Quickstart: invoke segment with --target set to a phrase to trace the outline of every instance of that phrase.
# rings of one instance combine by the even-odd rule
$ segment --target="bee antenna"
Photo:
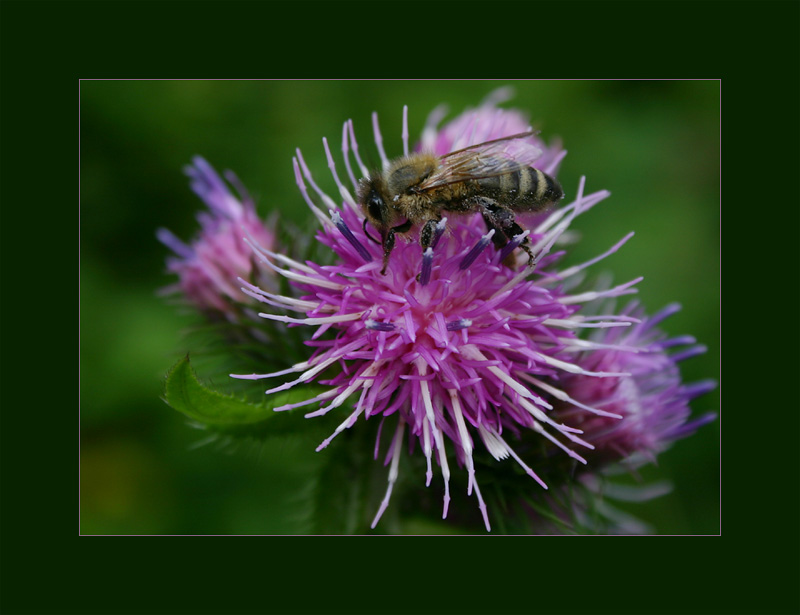
[[[368,219],[364,218],[363,223],[363,228],[364,232],[368,239],[379,245],[382,245],[380,241],[378,241],[371,236],[367,230],[367,220]]]

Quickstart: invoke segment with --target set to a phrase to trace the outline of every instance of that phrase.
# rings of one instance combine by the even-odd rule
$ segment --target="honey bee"
[[[416,226],[420,226],[420,243],[423,253],[431,246],[437,225],[441,221],[443,213],[462,214],[480,212],[489,230],[495,230],[492,240],[498,249],[524,230],[515,222],[515,212],[537,212],[563,198],[564,194],[560,184],[553,178],[530,165],[542,154],[538,148],[521,140],[536,133],[526,132],[466,147],[440,157],[427,153],[412,154],[392,161],[384,172],[372,174],[360,182],[358,193],[359,201],[365,215],[364,230],[369,238],[382,245],[384,253],[382,274],[385,274],[390,254],[394,248],[397,233],[406,233]],[[381,233],[380,243],[370,236],[366,229],[367,221]],[[526,239],[520,246],[532,261],[533,257]]]

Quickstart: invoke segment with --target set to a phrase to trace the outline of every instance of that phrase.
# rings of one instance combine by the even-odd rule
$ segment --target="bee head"
[[[392,223],[392,213],[386,199],[385,184],[381,178],[371,178],[362,181],[359,187],[359,202],[366,218],[372,225],[384,235]]]

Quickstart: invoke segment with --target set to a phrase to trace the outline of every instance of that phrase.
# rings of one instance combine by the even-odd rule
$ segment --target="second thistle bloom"
[[[623,371],[631,375],[625,378],[592,379],[579,374],[569,375],[563,385],[573,396],[573,403],[559,404],[554,415],[580,428],[596,448],[592,453],[593,464],[620,461],[635,465],[639,461],[652,461],[675,441],[690,435],[701,426],[715,419],[715,413],[707,413],[691,421],[689,401],[716,388],[713,379],[683,385],[678,364],[682,361],[705,352],[705,347],[697,344],[692,336],[669,337],[658,328],[661,322],[681,308],[678,304],[671,304],[652,316],[647,316],[639,305],[633,302],[621,314],[640,321],[627,330],[602,330],[592,339],[605,347],[585,354],[578,361],[587,370]],[[584,410],[586,405],[620,415],[621,420],[611,420]]]
[[[582,436],[596,447],[586,454],[589,464],[576,474],[573,464],[565,464],[555,447],[535,446],[531,462],[548,468],[548,477],[569,476],[561,493],[536,497],[523,503],[521,507],[529,513],[537,532],[559,532],[564,528],[581,527],[593,532],[634,534],[652,532],[653,528],[613,506],[614,501],[643,502],[670,492],[670,486],[665,483],[630,485],[614,484],[613,477],[653,461],[676,441],[690,435],[717,417],[712,411],[691,419],[689,401],[713,390],[717,384],[711,379],[684,385],[679,369],[680,362],[705,352],[705,348],[688,335],[670,337],[660,330],[661,323],[681,308],[675,303],[650,316],[634,300],[618,316],[636,321],[630,328],[598,329],[590,338],[597,348],[578,357],[577,362],[586,370],[620,371],[630,375],[625,377],[591,378],[579,373],[567,375],[560,384],[569,397],[555,401],[552,417],[583,430]],[[532,500],[547,506],[548,516],[543,516],[527,506]],[[615,414],[620,418],[597,415],[596,408]]]
[[[254,256],[244,237],[249,236],[266,248],[273,249],[276,235],[257,215],[253,201],[234,175],[228,171],[227,177],[240,193],[238,198],[205,159],[197,156],[185,170],[193,190],[207,204],[209,211],[197,215],[202,230],[190,244],[183,242],[167,229],[158,229],[157,238],[176,254],[167,260],[168,271],[178,276],[177,283],[166,290],[181,293],[188,302],[200,311],[209,316],[222,316],[229,320],[235,319],[235,304],[249,304],[253,300],[241,291],[236,279],[241,278],[254,283],[265,284],[271,275],[263,276],[266,269]]]

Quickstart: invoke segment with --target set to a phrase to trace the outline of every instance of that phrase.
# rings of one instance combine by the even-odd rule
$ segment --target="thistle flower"
[[[652,462],[675,441],[693,434],[697,429],[715,419],[715,413],[707,413],[691,420],[689,401],[714,389],[716,384],[712,379],[686,385],[682,383],[677,363],[706,351],[690,336],[668,337],[656,326],[681,308],[674,303],[649,317],[637,302],[631,302],[618,316],[633,319],[637,323],[627,329],[611,328],[596,330],[591,338],[596,347],[576,358],[576,363],[588,371],[616,371],[630,374],[625,377],[591,378],[581,374],[567,374],[559,384],[571,398],[555,401],[552,418],[582,429],[582,437],[596,446],[585,454],[589,464],[575,472],[574,464],[565,464],[555,447],[539,446],[527,451],[532,463],[547,468],[547,477],[563,486],[547,494],[528,494],[523,485],[519,485],[521,510],[537,533],[562,533],[564,528],[581,529],[595,533],[636,534],[653,532],[651,527],[615,506],[613,501],[644,502],[664,495],[672,489],[666,482],[630,486],[614,483],[614,477],[631,471],[648,462]],[[622,417],[615,419],[596,414],[597,408]]]
[[[531,129],[528,117],[519,110],[499,108],[497,105],[510,99],[513,93],[512,88],[500,88],[492,92],[475,110],[467,110],[440,129],[436,129],[447,109],[442,105],[429,114],[417,151],[429,151],[441,156],[476,143],[480,143],[525,132]],[[523,144],[532,145],[542,152],[533,166],[552,176],[556,175],[560,163],[567,154],[558,140],[549,146],[536,135],[522,140]]]
[[[157,238],[177,255],[167,260],[167,269],[178,276],[178,283],[164,289],[167,293],[179,292],[197,309],[210,316],[222,316],[229,320],[235,320],[235,303],[250,304],[253,300],[240,290],[237,277],[259,284],[267,284],[270,277],[253,256],[250,248],[242,239],[246,233],[261,245],[271,249],[275,243],[275,235],[257,216],[252,199],[233,173],[228,171],[225,176],[241,196],[236,197],[212,167],[202,157],[195,157],[191,166],[184,170],[191,180],[190,184],[195,193],[205,202],[210,211],[199,213],[197,217],[202,231],[190,244],[186,244],[167,229],[162,228],[157,231]]]
[[[306,401],[275,408],[282,411],[321,403],[306,417],[316,417],[343,407],[351,397],[357,401],[338,427],[317,449],[322,450],[340,433],[361,419],[378,418],[394,427],[384,462],[390,466],[386,494],[371,525],[375,527],[389,501],[398,476],[399,460],[406,431],[412,448],[418,442],[427,462],[426,485],[431,484],[435,460],[444,480],[443,518],[450,502],[448,452],[468,471],[468,495],[474,490],[487,531],[491,527],[472,461],[477,438],[497,461],[511,456],[544,490],[548,486],[514,450],[511,439],[532,431],[579,462],[587,462],[575,448],[593,449],[592,444],[579,436],[580,430],[551,418],[549,399],[570,397],[550,383],[574,373],[597,379],[624,376],[620,371],[590,370],[574,362],[579,353],[596,346],[575,334],[583,327],[629,326],[633,319],[625,316],[579,316],[580,305],[593,299],[631,294],[638,279],[601,292],[573,292],[583,269],[618,249],[630,236],[590,262],[559,270],[560,254],[551,250],[574,219],[609,195],[605,190],[586,195],[582,179],[573,202],[517,237],[502,250],[495,249],[479,215],[445,220],[438,226],[432,248],[423,256],[417,243],[399,241],[382,276],[382,249],[369,241],[363,229],[363,215],[351,194],[358,186],[351,162],[351,152],[363,177],[369,174],[360,158],[351,120],[343,126],[342,149],[350,189],[340,179],[326,139],[322,141],[341,200],[339,204],[319,188],[298,149],[294,164],[296,180],[303,197],[323,227],[316,238],[335,253],[335,264],[300,263],[249,240],[261,262],[294,283],[300,298],[275,294],[243,280],[244,293],[270,306],[299,313],[300,318],[270,311],[259,315],[270,320],[317,328],[308,344],[315,350],[309,359],[276,373],[233,376],[251,380],[295,374],[294,379],[268,390],[268,394],[320,379],[329,389]],[[516,132],[516,116],[504,126],[496,120],[504,114],[490,111],[496,121],[485,130],[490,105],[484,105],[469,121],[459,117],[439,134],[422,138],[424,145],[442,150]],[[515,268],[502,263],[527,235],[534,255],[535,273],[523,255]],[[377,120],[373,114],[374,140],[385,169],[388,164]],[[403,119],[403,152],[409,152],[406,110]],[[312,200],[308,185],[330,213],[326,215]],[[619,414],[593,409],[599,416],[619,418]],[[553,170],[561,154],[554,154],[550,163]]]
[[[606,347],[585,353],[577,362],[587,371],[615,371],[629,373],[631,377],[598,379],[571,373],[562,384],[573,398],[573,403],[561,403],[554,411],[554,415],[583,430],[583,436],[596,446],[591,454],[593,465],[624,460],[628,466],[644,461],[654,462],[657,455],[677,440],[693,434],[697,429],[715,419],[715,413],[708,413],[690,421],[690,400],[713,390],[717,385],[712,379],[686,385],[682,383],[678,362],[703,353],[707,349],[690,336],[667,337],[656,325],[681,309],[678,304],[671,304],[648,318],[639,304],[633,301],[621,314],[641,321],[626,330],[606,329],[594,336],[594,341]],[[622,416],[621,420],[612,420],[586,410],[584,405]]]

